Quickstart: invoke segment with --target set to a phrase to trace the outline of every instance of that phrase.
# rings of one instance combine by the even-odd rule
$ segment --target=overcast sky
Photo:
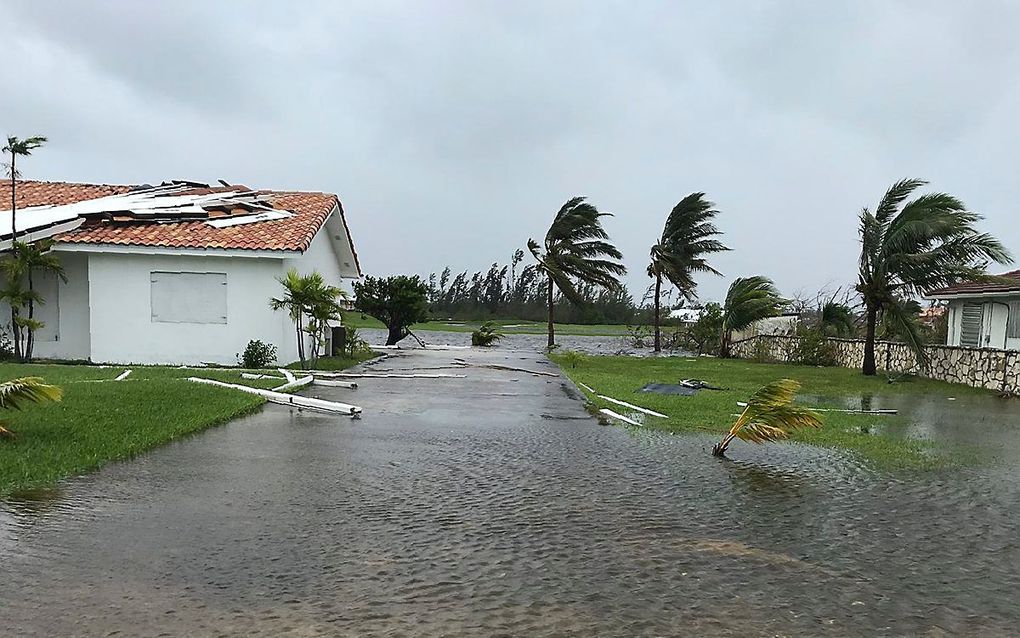
[[[857,254],[856,216],[898,178],[915,176],[956,195],[987,217],[983,227],[1020,254],[1020,39],[1020,2],[816,2],[451,2],[77,2],[0,0],[5,39],[0,75],[0,133],[49,136],[50,144],[19,165],[26,178],[136,184],[176,178],[339,193],[367,274],[423,273],[444,268],[481,269],[541,236],[560,204],[578,194],[616,215],[605,224],[626,258],[630,290],[640,299],[648,251],[672,206],[690,191],[706,191],[721,211],[719,225],[733,251],[715,260],[726,278],[702,278],[701,299],[719,299],[733,276],[771,275],[785,294],[853,281]]]

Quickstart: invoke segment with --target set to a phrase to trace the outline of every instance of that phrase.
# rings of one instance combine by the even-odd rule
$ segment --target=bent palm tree
[[[25,405],[32,403],[40,403],[50,401],[59,401],[62,396],[62,388],[45,384],[42,378],[36,377],[22,377],[0,383],[0,409],[21,409]],[[0,421],[0,437],[5,438],[13,437],[13,433],[5,427],[7,425],[6,421]]]
[[[920,337],[899,299],[912,297],[962,280],[987,278],[982,262],[1008,263],[1011,259],[1007,250],[992,235],[977,232],[975,225],[983,217],[966,209],[963,202],[945,193],[923,194],[907,202],[914,191],[927,183],[918,179],[906,179],[893,184],[885,194],[873,214],[865,207],[860,215],[861,252],[857,290],[864,300],[866,329],[863,374],[876,374],[875,349],[876,325],[880,314],[899,327],[922,369],[929,363]]]
[[[621,289],[622,285],[618,278],[626,273],[626,268],[616,260],[622,259],[622,254],[614,245],[608,242],[608,235],[602,226],[600,218],[610,214],[599,212],[595,206],[585,201],[585,197],[576,197],[567,201],[558,212],[541,245],[529,238],[528,247],[538,263],[536,268],[548,276],[547,302],[548,306],[548,347],[555,346],[553,319],[554,297],[554,286],[571,303],[582,305],[585,301],[575,287],[574,280],[612,290]]]
[[[757,321],[770,317],[778,316],[787,303],[780,295],[774,284],[769,278],[760,275],[734,280],[728,291],[723,310],[720,351],[720,357],[730,357],[730,348],[733,332],[745,329]]]
[[[793,430],[809,427],[821,427],[821,418],[809,409],[796,405],[793,401],[796,393],[800,387],[800,383],[790,379],[781,379],[768,384],[757,391],[747,404],[742,413],[721,442],[713,446],[712,455],[720,457],[724,456],[729,444],[735,438],[754,443],[762,443],[786,439]]]
[[[696,297],[696,283],[693,276],[697,273],[721,274],[707,263],[705,255],[730,249],[714,238],[721,234],[711,220],[718,214],[713,203],[704,199],[705,193],[691,193],[679,202],[672,210],[666,221],[661,237],[651,249],[648,273],[655,280],[654,297],[654,352],[661,351],[661,308],[660,299],[663,276],[677,288],[682,299],[692,302]]]
[[[305,340],[304,336],[305,332],[304,321],[306,311],[314,301],[315,293],[312,281],[306,276],[301,276],[296,269],[292,268],[284,276],[278,278],[279,283],[285,288],[284,296],[270,299],[270,307],[274,310],[286,310],[290,318],[294,323],[297,337],[297,349],[302,369],[306,368]]]
[[[43,239],[33,243],[13,242],[10,254],[0,266],[8,282],[27,280],[28,287],[24,305],[28,312],[27,317],[14,319],[15,322],[20,322],[24,332],[16,329],[17,336],[24,334],[24,343],[20,349],[23,361],[31,361],[34,353],[35,332],[45,324],[35,319],[35,304],[44,304],[45,300],[35,291],[34,276],[39,273],[51,273],[66,283],[67,279],[62,263],[54,253],[50,252],[54,242],[52,239]]]
[[[830,300],[823,305],[820,315],[820,327],[823,334],[827,336],[840,337],[849,337],[854,333],[855,323],[853,312],[849,306],[835,301]]]
[[[19,174],[16,168],[16,156],[30,156],[32,151],[42,146],[48,139],[43,136],[34,136],[22,140],[13,136],[8,136],[6,144],[0,152],[10,155],[9,169],[11,182],[11,217],[12,241],[17,241],[17,232],[15,224],[16,208],[16,182]]]

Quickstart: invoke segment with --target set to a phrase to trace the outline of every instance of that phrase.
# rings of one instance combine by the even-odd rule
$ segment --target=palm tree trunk
[[[299,315],[295,321],[297,337],[297,345],[300,363],[302,369],[306,369],[306,363],[304,341],[304,337],[302,321]]]
[[[553,321],[554,317],[554,304],[553,281],[552,276],[549,274],[547,294],[548,314],[548,337],[547,348],[553,348],[555,344],[554,329]]]
[[[866,330],[862,371],[864,375],[871,376],[876,375],[875,344],[878,307],[868,301],[866,315]]]
[[[720,457],[724,457],[729,444],[736,436],[732,433],[728,433],[721,442],[715,445],[712,450],[713,456]]]
[[[17,234],[15,221],[16,213],[16,168],[15,164],[16,160],[16,155],[12,148],[11,155],[11,193],[12,239],[12,245],[17,239]]]
[[[721,335],[719,357],[722,358],[729,358],[730,354],[730,341],[731,335],[727,329],[723,328]]]
[[[17,323],[18,315],[17,309],[13,303],[11,303],[11,323],[12,337],[15,359],[20,361],[22,359],[21,346],[20,328]]]
[[[25,359],[28,363],[32,360],[34,349],[34,326],[30,323],[26,328],[27,332],[25,354]],[[34,300],[31,293],[34,292],[34,285],[31,268],[28,268],[28,281],[30,294],[28,302],[28,317],[30,321],[34,318]]]
[[[661,344],[660,313],[661,306],[660,302],[661,284],[661,276],[656,268],[655,275],[654,308],[654,352],[658,353],[661,352]]]

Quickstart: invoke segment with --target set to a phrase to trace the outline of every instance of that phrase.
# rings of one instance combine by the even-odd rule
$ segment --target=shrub
[[[564,351],[561,356],[563,363],[567,365],[571,368],[575,368],[587,361],[588,357],[583,353],[576,351]]]
[[[823,333],[818,330],[810,329],[801,331],[797,340],[797,344],[792,354],[793,361],[807,365],[832,367],[839,365],[835,347]]]
[[[7,361],[13,359],[14,357],[13,345],[9,336],[5,329],[0,329],[0,361]]]
[[[476,330],[472,332],[471,339],[472,346],[488,347],[504,337],[503,333],[499,332],[498,328],[494,326],[492,322],[485,322]]]
[[[277,354],[277,349],[275,345],[265,343],[259,340],[250,340],[242,354],[238,355],[238,362],[242,367],[250,369],[265,368],[276,362]]]
[[[770,363],[774,361],[771,344],[767,337],[760,336],[755,338],[751,347],[750,359],[757,363]]]
[[[370,350],[369,344],[361,338],[356,328],[349,326],[345,326],[345,338],[344,342],[334,345],[334,349],[342,356],[346,358],[353,359],[359,354]]]

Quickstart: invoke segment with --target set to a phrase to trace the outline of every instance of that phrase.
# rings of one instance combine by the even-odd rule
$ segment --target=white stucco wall
[[[987,298],[957,299],[949,301],[949,321],[947,339],[947,345],[960,347],[963,316],[963,308],[965,303],[980,303],[982,307],[982,326],[979,347],[1001,349],[1020,350],[1020,338],[1006,338],[1006,331],[1009,314],[1008,303],[1017,298],[1002,297],[991,299]]]
[[[284,314],[271,311],[268,299],[278,293],[275,277],[281,272],[282,260],[265,258],[182,256],[92,253],[88,259],[91,338],[91,359],[96,362],[191,364],[206,362],[232,364],[250,339],[259,339],[282,349],[285,345],[283,329],[288,325]],[[150,302],[151,275],[152,271],[169,272],[210,272],[227,274],[227,323],[166,323],[153,320]]]

